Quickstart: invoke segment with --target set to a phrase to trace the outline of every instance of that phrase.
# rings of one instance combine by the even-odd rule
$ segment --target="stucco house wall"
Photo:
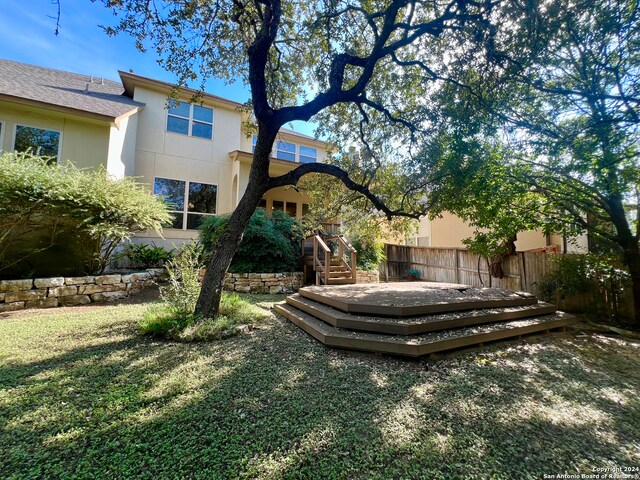
[[[74,164],[81,168],[94,168],[100,165],[107,166],[107,160],[109,152],[110,124],[93,122],[88,119],[80,117],[74,117],[66,114],[32,106],[27,106],[5,101],[0,101],[0,120],[2,131],[2,151],[13,151],[15,138],[16,127],[20,125],[61,132],[60,140],[59,161],[73,159]]]

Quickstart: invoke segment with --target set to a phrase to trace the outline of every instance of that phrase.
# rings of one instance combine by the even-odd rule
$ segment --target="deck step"
[[[481,324],[552,314],[556,312],[556,307],[552,304],[541,302],[531,305],[471,310],[406,318],[395,318],[359,315],[342,312],[321,303],[310,300],[298,294],[287,297],[286,302],[294,307],[323,321],[335,327],[346,329],[398,335],[411,335],[435,331]]]
[[[430,283],[432,282],[405,282],[405,283],[342,285],[329,289],[319,286],[301,288],[298,293],[304,297],[324,304],[347,313],[395,317],[406,317],[467,310],[534,305],[539,302],[535,296],[525,292],[516,292],[500,289],[470,287],[465,285]],[[336,280],[331,283],[341,283]]]
[[[448,350],[476,345],[498,340],[565,327],[575,322],[575,317],[562,312],[549,315],[474,326],[427,333],[410,337],[351,331],[334,327],[286,303],[275,305],[274,310],[288,319],[309,334],[327,346],[415,357]]]

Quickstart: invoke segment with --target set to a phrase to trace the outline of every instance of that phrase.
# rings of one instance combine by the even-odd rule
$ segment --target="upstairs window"
[[[61,134],[59,131],[43,129],[21,125],[16,125],[16,133],[14,141],[14,151],[21,152],[31,151],[33,154],[53,158],[57,160],[59,155],[60,141]]]
[[[198,228],[206,216],[212,215],[216,213],[217,194],[217,185],[193,182],[156,177],[154,183],[154,194],[162,196],[167,204],[169,205],[173,216],[173,222],[170,228],[194,230]]]
[[[212,140],[213,128],[213,109],[185,102],[179,102],[178,104],[170,106],[168,110],[167,125],[167,131],[180,134]]]
[[[299,162],[304,163],[313,163],[317,161],[317,150],[318,149],[301,145],[299,147]]]
[[[295,162],[308,163],[312,163],[317,162],[317,150],[316,148],[299,145],[293,143],[277,140],[274,145],[272,156],[279,159]],[[253,135],[252,140],[252,153],[255,153],[255,150],[258,136]]]
[[[296,146],[295,144],[282,141],[276,141],[276,158],[284,160],[292,161],[296,161]]]

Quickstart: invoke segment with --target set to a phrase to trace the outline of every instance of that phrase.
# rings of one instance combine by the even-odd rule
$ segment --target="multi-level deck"
[[[555,306],[540,301],[532,294],[489,288],[476,288],[463,285],[420,282],[305,287],[275,307],[276,311],[317,339],[328,346],[416,357],[428,354],[534,333],[563,328],[575,321],[574,317],[562,312],[557,312]]]

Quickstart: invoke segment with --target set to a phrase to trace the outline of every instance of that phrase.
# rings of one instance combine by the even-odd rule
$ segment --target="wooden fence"
[[[421,279],[429,281],[463,284],[472,286],[495,287],[538,294],[536,286],[554,267],[550,254],[542,252],[522,252],[506,257],[503,264],[504,278],[500,279],[489,276],[489,267],[487,259],[460,248],[417,247],[385,244],[386,261],[380,264],[380,281],[397,281],[406,277],[408,270],[414,269],[419,271]],[[570,311],[582,311],[597,303],[605,316],[628,316],[632,310],[632,297],[630,289],[620,295],[612,295],[594,282],[594,287],[591,292],[555,300],[560,308]]]

